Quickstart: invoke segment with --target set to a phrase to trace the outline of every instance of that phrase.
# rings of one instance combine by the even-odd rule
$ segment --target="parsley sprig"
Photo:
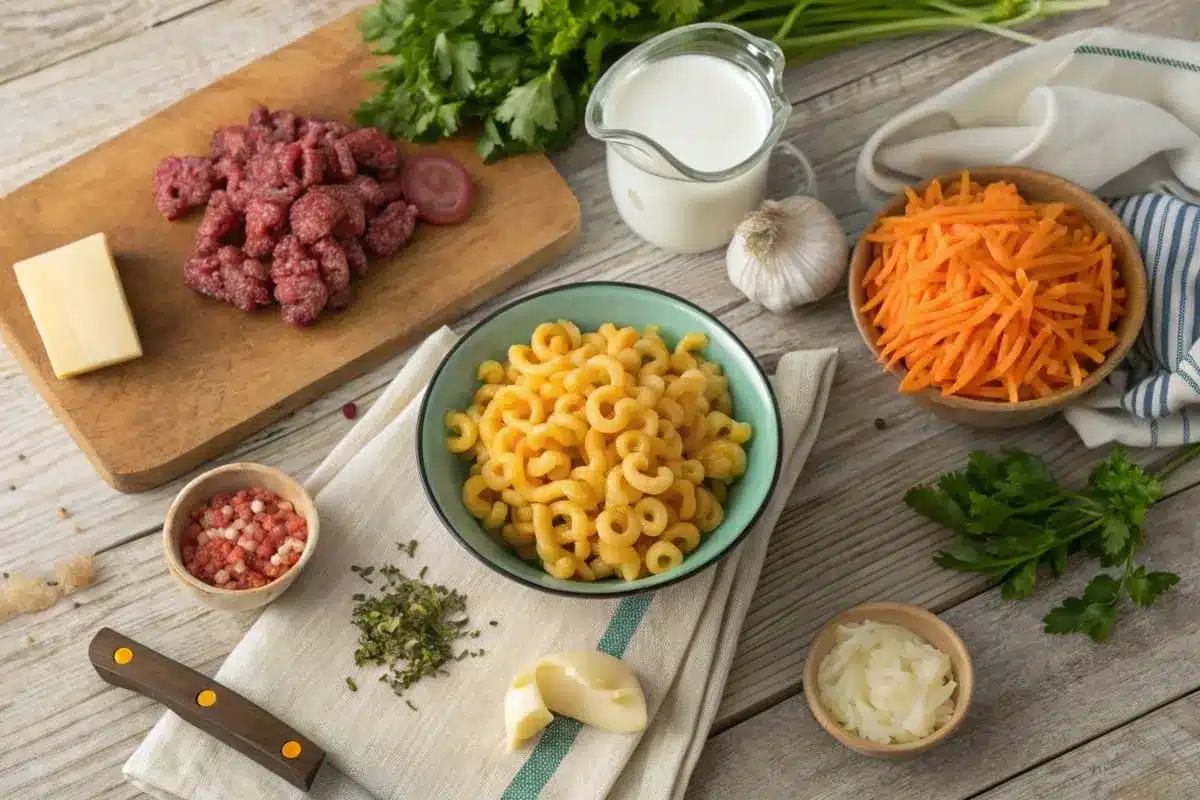
[[[1069,555],[1082,552],[1098,560],[1104,568],[1120,568],[1116,574],[1100,573],[1091,580],[1081,597],[1069,597],[1044,617],[1044,630],[1049,633],[1085,633],[1098,642],[1107,639],[1114,625],[1118,601],[1125,595],[1137,606],[1150,606],[1181,579],[1174,572],[1148,571],[1134,559],[1144,539],[1143,527],[1148,510],[1163,496],[1161,479],[1200,453],[1200,444],[1183,450],[1153,475],[1148,473],[1119,447],[1093,469],[1086,486],[1077,492],[1062,488],[1040,458],[1015,448],[994,455],[980,451],[971,453],[965,470],[944,474],[935,485],[918,485],[905,494],[905,502],[916,511],[956,532],[956,540],[934,556],[938,565],[951,570],[977,573],[999,581],[1006,600],[1031,597],[1042,567],[1058,578],[1064,573]]]
[[[400,138],[429,141],[470,130],[484,159],[526,152],[557,149],[568,143],[581,122],[589,94],[607,66],[630,47],[677,26],[704,21],[726,22],[775,41],[791,61],[813,58],[853,44],[894,36],[962,29],[978,29],[1028,42],[1037,41],[1007,29],[1043,17],[1106,6],[1111,0],[770,0],[653,0],[384,0],[364,12],[359,29],[374,53],[390,57],[388,62],[368,75],[380,88],[358,109],[358,120]]]

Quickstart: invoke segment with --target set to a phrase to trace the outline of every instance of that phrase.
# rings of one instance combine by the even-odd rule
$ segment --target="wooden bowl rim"
[[[810,643],[804,669],[803,686],[806,699],[815,719],[826,732],[844,746],[867,755],[897,755],[914,754],[935,746],[947,738],[961,723],[970,708],[974,684],[974,667],[966,645],[950,625],[935,614],[920,606],[897,602],[875,602],[850,607],[838,613],[822,626]],[[954,696],[955,706],[951,717],[945,724],[928,737],[912,742],[895,744],[875,742],[852,734],[842,727],[820,701],[817,679],[820,662],[828,652],[817,658],[818,644],[825,638],[832,635],[838,625],[860,621],[880,612],[909,619],[921,619],[939,629],[951,644],[951,652],[946,653],[955,665],[954,675],[957,685]],[[921,636],[909,624],[895,623]]]
[[[1127,309],[1118,326],[1118,343],[1107,355],[1104,362],[1088,373],[1079,387],[1071,387],[1044,397],[1015,402],[978,399],[944,395],[932,386],[910,394],[948,408],[988,412],[1032,411],[1064,405],[1091,391],[1103,381],[1125,357],[1135,342],[1144,322],[1148,304],[1147,283],[1144,261],[1134,238],[1117,214],[1101,199],[1076,184],[1056,175],[1024,167],[999,165],[948,172],[921,182],[913,187],[919,194],[936,180],[944,185],[960,180],[963,171],[969,172],[973,181],[984,184],[1000,181],[1012,182],[1023,193],[1023,184],[1040,184],[1047,191],[1060,195],[1091,222],[1102,217],[1114,224],[1122,242],[1112,241],[1122,257],[1119,268],[1130,299],[1140,297],[1142,302]],[[851,258],[848,279],[848,297],[855,323],[860,335],[878,362],[880,350],[877,344],[878,331],[860,310],[865,300],[862,279],[869,265],[871,243],[866,241],[866,235],[876,229],[883,217],[902,213],[907,196],[902,191],[879,209],[856,243]],[[908,371],[899,365],[885,371],[903,381]]]
[[[163,539],[164,553],[170,573],[189,587],[210,595],[242,598],[272,589],[280,590],[280,582],[287,578],[289,582],[295,578],[310,559],[319,539],[319,519],[316,506],[306,489],[287,473],[272,467],[252,462],[237,462],[216,467],[200,474],[187,483],[176,495],[166,514],[163,527]],[[267,474],[290,486],[309,508],[311,513],[298,509],[304,516],[308,527],[308,538],[300,559],[288,572],[263,586],[247,589],[226,589],[213,586],[198,580],[188,572],[184,566],[172,532],[177,516],[184,511],[184,500],[204,482],[215,475],[237,472],[249,475]]]

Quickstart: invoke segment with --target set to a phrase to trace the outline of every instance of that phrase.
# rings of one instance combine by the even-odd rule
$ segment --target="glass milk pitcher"
[[[778,150],[799,164],[798,194],[815,194],[815,176],[809,163],[797,149],[780,141],[792,108],[780,82],[786,59],[775,44],[723,23],[701,23],[675,29],[647,41],[622,57],[606,72],[590,96],[585,116],[589,135],[605,142],[609,189],[622,219],[643,240],[674,253],[700,253],[727,244],[741,220],[761,203],[767,192],[768,167],[772,152]]]

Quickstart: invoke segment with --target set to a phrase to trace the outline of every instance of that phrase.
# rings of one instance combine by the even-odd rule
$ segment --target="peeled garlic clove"
[[[545,703],[536,681],[536,665],[531,665],[519,673],[510,686],[505,697],[505,723],[509,750],[516,750],[529,739],[536,735],[552,721],[552,715]]]
[[[740,224],[727,250],[726,259],[729,280],[750,299],[777,313],[820,299],[835,289],[844,276],[848,266],[849,248],[845,235],[832,211],[814,197],[794,196],[781,201],[767,201]]]
[[[636,676],[629,666],[617,658],[595,651],[575,651],[548,655],[521,670],[510,685],[505,702],[509,747],[515,748],[549,724],[549,712],[571,717],[583,723],[616,733],[635,733],[644,730],[647,724],[647,712],[644,694]]]

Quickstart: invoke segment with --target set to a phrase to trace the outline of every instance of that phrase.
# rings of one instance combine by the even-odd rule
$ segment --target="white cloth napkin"
[[[784,468],[764,516],[742,546],[713,569],[657,593],[618,600],[573,600],[522,588],[479,564],[442,528],[421,491],[414,457],[419,395],[456,337],[444,328],[419,347],[394,381],[308,481],[323,520],[320,547],[291,591],[267,608],[220,668],[217,680],[271,711],[322,746],[329,755],[309,796],[315,800],[530,800],[534,798],[681,798],[718,706],[739,633],[764,560],[768,539],[817,435],[835,370],[836,350],[793,352],[781,359],[774,383],[783,418]],[[357,632],[349,622],[353,594],[364,589],[351,564],[406,563],[395,543],[419,540],[411,571],[428,565],[427,580],[446,584],[468,595],[468,612],[483,634],[472,643],[487,655],[452,665],[448,676],[419,682],[407,695],[418,709],[412,712],[388,687],[352,665]],[[531,658],[556,650],[597,648],[622,652],[642,680],[652,718],[642,737],[614,735],[556,719],[533,747],[511,754],[504,745],[502,705],[509,679]],[[159,800],[300,800],[304,793],[167,712],[123,767],[129,781]],[[359,692],[349,692],[344,676],[356,676]]]
[[[959,169],[998,164],[1020,165],[1051,172],[1109,199],[1137,240],[1146,263],[1150,293],[1146,324],[1134,350],[1107,382],[1064,415],[1089,448],[1116,441],[1133,446],[1173,446],[1200,440],[1200,246],[1200,48],[1200,43],[1105,29],[1095,29],[1067,35],[1006,57],[888,121],[867,141],[857,164],[857,187],[867,205],[878,205],[910,183]]]
[[[856,176],[859,193],[869,205],[877,205],[919,179],[962,168],[985,165],[1021,165],[1057,174],[1105,197],[1117,197],[1148,191],[1163,192],[1200,202],[1200,43],[1105,29],[1092,29],[1060,37],[1006,57],[890,120],[869,139],[859,157]]]

